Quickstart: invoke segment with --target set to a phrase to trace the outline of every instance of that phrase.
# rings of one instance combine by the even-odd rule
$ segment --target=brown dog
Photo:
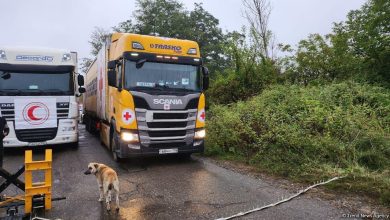
[[[110,211],[111,193],[112,190],[114,189],[116,197],[116,209],[118,212],[119,208],[119,182],[117,174],[113,169],[104,164],[96,163],[89,163],[88,165],[88,169],[83,173],[86,175],[93,174],[96,176],[99,187],[100,194],[99,201],[103,201],[105,197],[106,201],[106,206],[108,211]]]

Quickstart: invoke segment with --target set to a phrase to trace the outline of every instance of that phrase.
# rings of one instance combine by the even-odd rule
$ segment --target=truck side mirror
[[[117,83],[116,75],[116,71],[113,69],[109,69],[107,75],[108,73],[108,85],[114,87],[116,87],[116,81]]]
[[[107,65],[107,68],[110,69],[115,69],[116,67],[116,65],[117,61],[115,60],[111,61],[109,61]]]
[[[87,90],[83,87],[79,87],[78,91],[79,91],[80,94],[83,93],[87,92],[85,91]]]
[[[78,82],[79,87],[80,86],[84,86],[84,77],[82,75],[78,74],[77,78]]]
[[[207,90],[209,87],[209,72],[207,67],[202,66],[203,80],[203,90]]]

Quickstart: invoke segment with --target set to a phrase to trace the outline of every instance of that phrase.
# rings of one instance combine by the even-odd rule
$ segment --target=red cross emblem
[[[206,110],[202,109],[198,112],[198,120],[202,122],[206,121],[205,120],[205,115],[206,117],[205,112],[205,111]]]
[[[126,112],[125,115],[122,116],[124,117],[126,121],[130,119],[129,118],[133,117],[128,113],[130,112]]]
[[[134,121],[135,117],[134,118],[135,114],[134,111],[130,109],[124,109],[122,112],[122,120],[126,125],[127,123],[127,125],[132,123]]]
[[[203,111],[200,116],[202,119],[203,120],[205,120],[205,112]]]

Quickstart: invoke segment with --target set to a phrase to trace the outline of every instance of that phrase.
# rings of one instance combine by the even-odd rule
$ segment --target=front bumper
[[[177,146],[170,148],[171,147],[165,148],[159,148],[147,147],[142,145],[138,143],[136,144],[132,144],[124,143],[124,142],[120,140],[119,143],[120,148],[117,152],[118,156],[121,158],[145,157],[164,155],[170,155],[168,154],[164,154],[160,153],[160,149],[177,149],[177,153],[172,153],[175,154],[184,154],[199,153],[203,153],[204,151],[204,140],[200,141],[196,141],[194,142],[198,142],[196,146],[194,144],[188,145]]]
[[[78,141],[78,131],[77,120],[73,119],[60,119],[58,124],[58,128],[57,133],[54,139],[49,140],[40,142],[26,142],[18,140],[18,139],[15,132],[14,125],[13,123],[8,122],[8,125],[10,129],[10,131],[9,135],[5,138],[4,137],[3,143],[4,147],[21,147],[32,146],[53,145],[69,143],[73,143]],[[74,126],[74,130],[69,128]]]

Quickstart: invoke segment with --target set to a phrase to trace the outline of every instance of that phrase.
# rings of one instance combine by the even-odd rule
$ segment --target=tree
[[[224,69],[224,74],[219,74],[213,79],[211,88],[207,91],[209,102],[216,104],[227,104],[247,99],[259,94],[267,87],[275,83],[277,79],[277,69],[275,64],[269,59],[262,59],[258,52],[257,54],[258,48],[253,44],[248,42],[246,35],[242,34],[247,32],[244,27],[240,33],[235,31],[228,34],[226,38],[227,40],[226,46],[224,50],[226,58],[229,62],[228,68]]]
[[[187,11],[182,4],[175,0],[137,0],[137,8],[133,14],[134,22],[130,19],[120,23],[112,29],[117,32],[132,33],[161,36],[166,37],[193,40],[199,43],[201,55],[204,59],[205,63],[209,68],[211,73],[222,70],[226,67],[227,63],[224,57],[223,46],[225,42],[224,34],[219,26],[219,20],[204,9],[202,4],[195,3],[195,7],[193,11]],[[109,33],[101,28],[96,28],[92,36],[91,42],[93,49],[92,53],[95,54],[100,48],[101,43]]]
[[[92,59],[88,58],[82,58],[82,62],[80,64],[80,69],[82,73],[86,74],[89,68],[93,61]]]
[[[92,48],[91,53],[94,56],[96,56],[102,47],[102,46],[111,33],[109,31],[99,27],[95,27],[95,28],[91,35],[91,40],[88,42],[90,43]]]
[[[390,76],[389,72],[390,66],[390,2],[386,0],[370,0],[360,8],[362,9],[352,11],[347,15],[347,22],[336,24],[334,28],[335,35],[334,37],[336,41],[339,37],[344,37],[345,53],[350,53],[355,57],[362,60],[361,69],[365,71],[361,73],[369,80],[379,82],[383,80],[390,83]]]
[[[189,23],[188,27],[186,31],[186,39],[194,40],[199,43],[200,48],[202,56],[205,62],[208,66],[211,72],[220,71],[220,72],[228,66],[223,49],[224,44],[226,44],[226,39],[222,31],[219,27],[219,20],[212,15],[204,9],[202,3],[195,3],[195,9],[189,13]]]
[[[276,59],[276,54],[275,37],[271,31],[268,26],[269,19],[271,12],[271,8],[270,3],[266,0],[242,0],[245,8],[245,12],[244,14],[249,23],[250,27],[250,32],[252,36],[254,42],[263,58],[264,59],[272,59],[272,60]]]
[[[188,20],[187,13],[184,9],[183,4],[178,2],[175,0],[137,0],[137,9],[134,13],[134,15],[136,22],[134,30],[139,34],[153,35],[169,37],[178,38],[185,36]]]
[[[334,24],[333,32],[323,37],[318,34],[312,34],[306,39],[299,42],[298,48],[293,56],[289,57],[290,63],[286,72],[287,78],[294,82],[307,84],[313,81],[319,82],[342,81],[348,79],[373,83],[390,83],[390,73],[389,75],[390,64],[390,2],[381,0],[370,0],[358,10],[354,10],[349,13],[345,22]]]
[[[113,27],[113,31],[115,32],[124,33],[135,33],[136,31],[131,19],[129,19],[127,20],[119,23],[118,26]]]

